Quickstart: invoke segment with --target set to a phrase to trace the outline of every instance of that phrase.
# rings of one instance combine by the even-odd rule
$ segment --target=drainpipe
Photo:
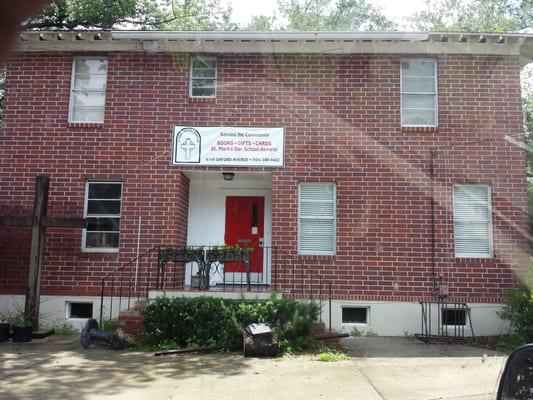
[[[140,248],[141,238],[142,218],[143,212],[144,174],[144,134],[146,91],[146,86],[145,82],[146,74],[146,50],[143,54],[142,77],[141,86],[142,84],[142,97],[143,101],[141,103],[141,153],[139,173],[140,173],[140,185],[139,202],[138,206],[139,210],[137,236],[136,254],[135,277],[134,288],[138,291],[138,278],[140,262]]]
[[[436,237],[435,204],[435,185],[434,168],[435,160],[437,156],[437,149],[430,149],[430,164],[431,194],[431,245],[432,249],[431,258],[432,270],[433,290],[435,295],[437,292],[436,269]]]

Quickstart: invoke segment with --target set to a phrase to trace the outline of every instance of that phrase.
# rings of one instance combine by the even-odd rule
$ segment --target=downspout
[[[143,70],[141,75],[142,83],[141,81],[142,89],[141,114],[141,152],[140,167],[139,171],[140,175],[140,184],[139,203],[138,207],[139,209],[137,233],[136,258],[135,273],[135,279],[134,286],[135,290],[138,290],[138,278],[140,263],[140,254],[141,232],[142,225],[143,205],[144,183],[144,133],[146,90],[145,78],[146,70],[146,50],[143,54],[143,62],[142,66]]]
[[[437,153],[437,149],[430,149],[430,165],[431,195],[431,249],[432,247],[431,258],[432,272],[433,290],[435,296],[437,292],[436,265],[436,237],[435,204],[435,187],[434,166]]]

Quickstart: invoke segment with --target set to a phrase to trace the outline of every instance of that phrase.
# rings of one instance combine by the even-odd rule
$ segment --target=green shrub
[[[509,290],[504,301],[504,306],[499,316],[504,319],[509,320],[515,334],[522,338],[524,342],[529,342],[533,341],[533,299],[531,289],[525,285],[519,285],[521,286]]]
[[[267,300],[232,300],[207,297],[185,298],[159,298],[149,303],[143,314],[146,331],[145,338],[147,344],[158,348],[199,346],[217,344],[229,350],[239,349],[242,345],[242,333],[244,328],[251,323],[263,322],[271,326],[278,337],[278,346],[282,352],[299,350],[308,345],[311,340],[310,333],[312,325],[318,314],[318,306],[314,303],[300,303],[290,299],[279,299],[274,296]]]
[[[362,336],[362,333],[357,327],[353,327],[352,331],[350,333],[351,336],[354,337],[358,337]]]

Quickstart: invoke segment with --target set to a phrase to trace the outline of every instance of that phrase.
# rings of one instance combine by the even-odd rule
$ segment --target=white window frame
[[[104,95],[104,106],[103,104],[104,112],[103,119],[100,121],[87,121],[85,120],[81,121],[73,120],[74,97],[73,94],[75,90],[74,88],[75,80],[75,68],[77,60],[92,60],[96,59],[101,60],[105,60],[107,68],[108,66],[108,61],[107,57],[75,56],[77,57],[73,57],[71,72],[70,95],[69,102],[68,123],[93,124],[103,124],[105,120],[105,110],[107,86],[107,77],[108,73],[106,68],[106,86],[103,91]]]
[[[90,218],[122,218],[123,196],[123,182],[116,180],[92,180],[86,182],[85,188],[84,207],[84,218],[88,218],[88,207],[89,185],[92,184],[121,184],[120,210],[120,214],[99,214],[91,215]],[[106,248],[90,247],[86,247],[86,243],[87,229],[83,227],[82,234],[82,252],[95,253],[115,253],[119,252],[120,242],[120,227],[118,232],[119,234],[119,247],[115,248]],[[111,200],[117,200],[116,198]]]
[[[429,127],[433,128],[439,126],[438,111],[439,106],[438,103],[438,60],[434,58],[405,58],[400,60],[400,107],[401,127]],[[402,63],[405,61],[429,61],[434,63],[434,69],[435,91],[434,93],[428,92],[403,92],[403,72]],[[403,119],[403,95],[435,95],[435,111],[434,109],[435,117],[435,123],[433,124],[426,125],[408,124],[404,124]]]
[[[297,250],[298,255],[335,255],[337,246],[336,234],[337,226],[337,219],[336,204],[337,200],[336,193],[336,184],[333,182],[299,182],[298,187],[298,196],[297,200],[298,214]],[[329,186],[333,186],[333,235],[334,251],[304,251],[300,249],[301,221],[300,209],[301,189],[302,185]],[[320,217],[314,217],[317,219],[323,219],[328,220],[332,218]]]
[[[341,320],[341,324],[345,326],[358,326],[365,327],[370,326],[371,314],[371,308],[370,306],[360,305],[342,305],[341,308],[341,313],[340,318]],[[344,322],[343,319],[343,310],[346,308],[362,308],[366,309],[366,322]]]
[[[492,195],[491,186],[486,184],[454,184],[453,187],[452,197],[453,215],[454,246],[454,254],[456,258],[471,258],[486,259],[493,258],[493,234],[492,211]],[[487,192],[487,197],[488,201],[487,203],[489,219],[488,222],[488,227],[489,253],[486,255],[481,255],[477,253],[458,253],[456,249],[455,242],[455,219],[456,221],[455,212],[455,193],[456,187],[470,187],[474,186],[486,188]]]
[[[218,65],[217,58],[208,56],[204,57],[200,56],[194,56],[190,58],[189,81],[189,98],[202,98],[211,99],[216,98],[217,94],[218,70]],[[214,78],[194,77],[193,74],[193,62],[198,59],[206,60],[215,62],[215,74]],[[192,85],[194,79],[214,79],[214,94],[210,96],[199,96],[193,95],[193,83]]]

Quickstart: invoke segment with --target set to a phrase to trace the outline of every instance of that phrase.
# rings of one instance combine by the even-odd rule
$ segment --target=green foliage
[[[14,327],[22,328],[24,327],[28,327],[32,326],[32,325],[31,321],[27,320],[23,315],[19,314],[17,315],[13,315],[8,317],[7,322],[13,326]]]
[[[328,350],[318,353],[316,357],[317,361],[328,362],[332,362],[345,361],[350,360],[350,358],[346,353],[338,351],[339,350]]]
[[[350,336],[354,337],[358,337],[362,336],[362,332],[356,327],[354,327],[350,333]]]
[[[255,322],[261,322],[269,324],[274,330],[278,338],[278,345],[283,352],[300,350],[311,342],[310,331],[318,312],[318,306],[313,303],[301,303],[288,299],[280,299],[273,297],[265,301],[231,300],[207,297],[183,298],[159,298],[149,304],[143,314],[146,328],[145,340],[147,344],[160,349],[199,346],[218,344],[229,350],[239,349],[242,345],[242,333],[245,326]]]
[[[51,328],[54,329],[54,334],[62,336],[71,336],[75,333],[73,328],[71,324],[65,323],[57,323],[59,324],[52,325]]]
[[[504,306],[499,316],[504,319],[509,320],[514,332],[528,342],[533,342],[533,300],[531,288],[525,284],[521,284],[520,286],[510,289],[504,301]]]
[[[367,332],[366,330],[365,336],[369,337],[373,337],[380,336],[377,333],[370,329]]]
[[[90,0],[56,0],[39,15],[28,20],[23,27],[27,29],[64,29],[68,30],[86,28],[108,29],[134,26],[143,29],[208,30],[229,30],[236,29],[236,25],[230,22],[231,8],[220,6],[220,0]]]
[[[497,344],[497,349],[504,352],[509,353],[516,349],[524,344],[528,343],[526,339],[518,335],[515,334],[511,335],[505,335],[500,338]]]
[[[395,24],[384,16],[379,9],[369,4],[364,0],[278,0],[278,6],[282,19],[289,21],[285,29],[292,30],[333,30],[344,31],[359,30],[365,30],[369,31],[395,29]]]
[[[416,13],[410,19],[415,29],[425,31],[455,31],[478,32],[516,32],[526,28],[530,28],[533,24],[533,0],[441,0],[433,1],[427,0],[427,10]]]
[[[114,331],[115,329],[115,322],[112,320],[103,320],[101,325],[99,328],[99,330],[104,331]]]

